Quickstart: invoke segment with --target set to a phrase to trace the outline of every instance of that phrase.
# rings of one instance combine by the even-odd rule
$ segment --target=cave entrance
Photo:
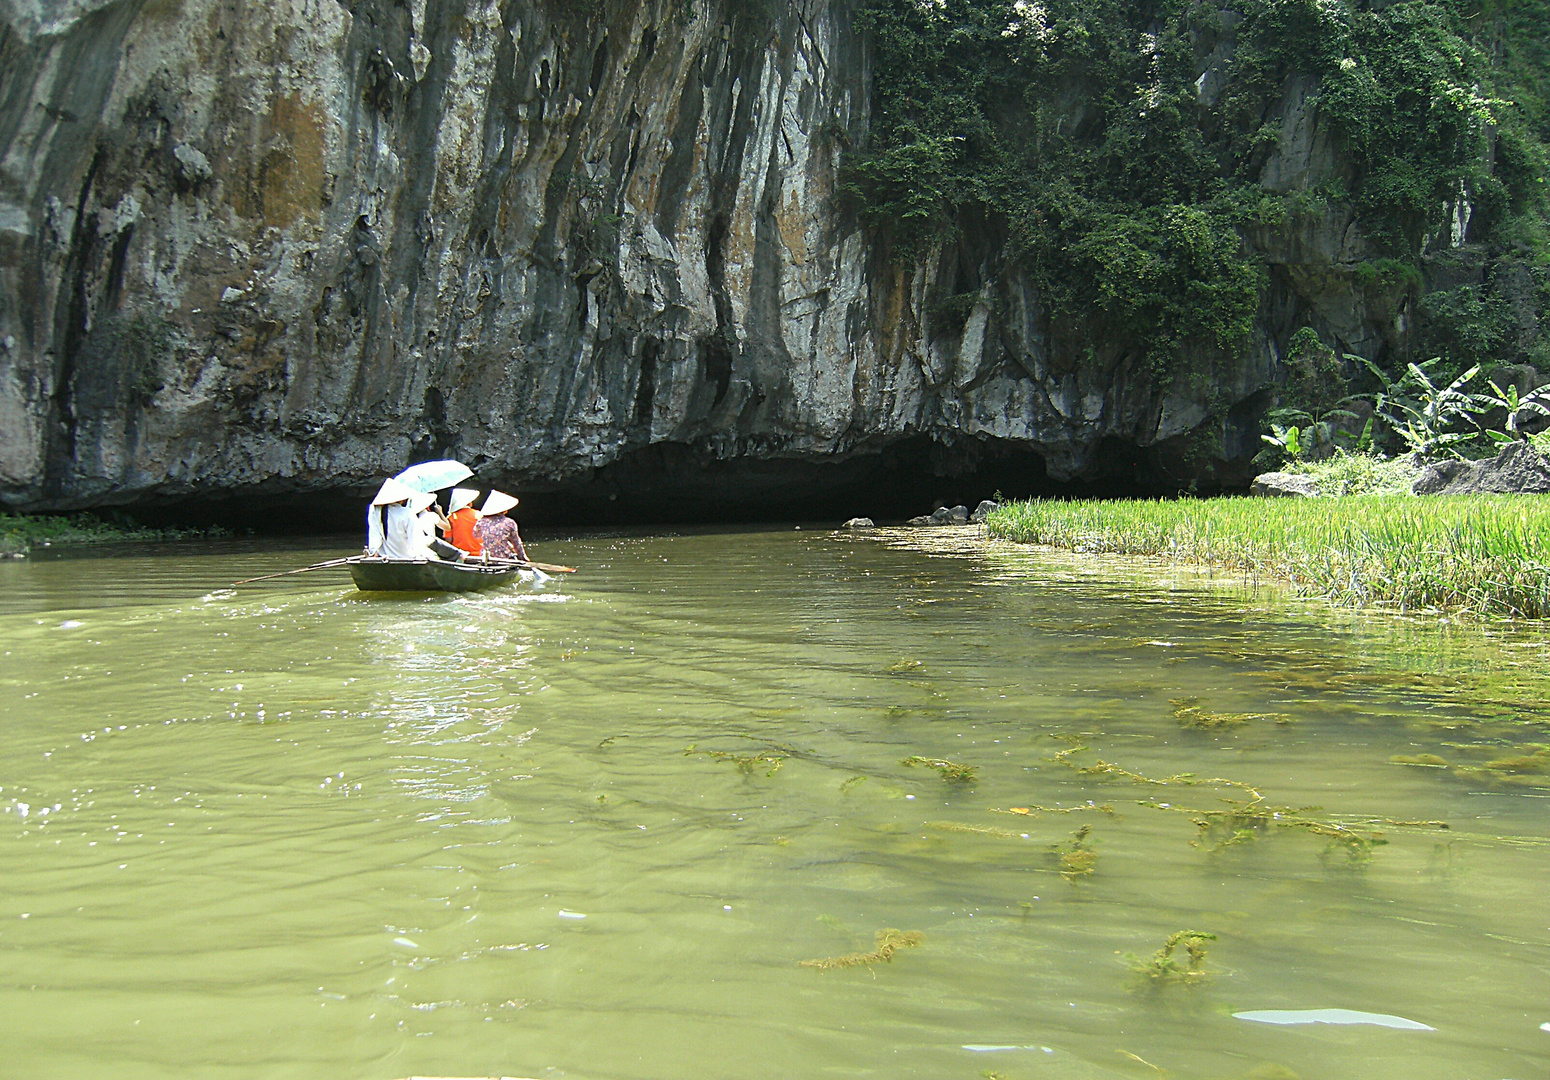
[[[635,451],[577,481],[546,491],[525,491],[523,520],[535,525],[722,524],[802,521],[839,523],[856,515],[891,522],[926,513],[941,505],[974,505],[999,493],[1006,497],[1115,497],[1175,494],[1180,486],[1159,473],[1147,453],[1116,443],[1100,447],[1096,481],[1063,484],[1050,479],[1043,456],[1023,445],[980,439],[951,446],[920,436],[832,461],[791,458],[718,458],[683,444],[658,444]]]
[[[941,504],[973,506],[999,492],[1007,498],[1046,497],[1083,498],[1150,497],[1178,494],[1181,484],[1158,465],[1157,453],[1115,440],[1100,445],[1093,467],[1094,480],[1061,483],[1050,479],[1042,455],[1017,443],[970,439],[950,446],[925,436],[832,460],[739,457],[722,460],[705,450],[681,444],[654,444],[570,481],[541,486],[485,469],[471,483],[510,491],[523,499],[518,517],[525,529],[553,527],[768,524],[778,522],[840,523],[858,515],[883,523],[928,513]],[[265,535],[313,535],[347,533],[364,529],[364,492],[352,489],[281,492],[257,489],[236,497],[187,499],[165,504],[140,503],[116,512],[147,525],[213,526]]]

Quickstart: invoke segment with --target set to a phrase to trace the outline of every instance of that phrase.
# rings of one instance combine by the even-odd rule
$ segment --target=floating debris
[[[1088,840],[1092,825],[1084,824],[1065,840],[1051,846],[1049,850],[1058,860],[1061,867],[1061,876],[1071,884],[1076,884],[1080,878],[1091,875],[1095,870],[1097,855]]]
[[[1403,1030],[1435,1031],[1433,1027],[1411,1020],[1397,1016],[1342,1009],[1317,1009],[1313,1010],[1271,1010],[1236,1012],[1232,1014],[1235,1018],[1263,1023],[1282,1025],[1315,1024],[1355,1025],[1364,1024]]]
[[[986,835],[1004,839],[1025,839],[1026,835],[1003,829],[987,826],[980,826],[948,821],[935,821],[926,823],[926,828],[937,831]]]
[[[1203,969],[1207,954],[1206,942],[1216,940],[1216,934],[1190,930],[1180,930],[1169,936],[1155,955],[1149,961],[1131,956],[1133,970],[1159,984],[1174,983],[1192,985],[1210,977]],[[1181,967],[1175,952],[1180,945],[1184,946],[1188,959]]]
[[[1497,755],[1479,764],[1456,764],[1433,754],[1403,755],[1390,758],[1391,762],[1405,764],[1440,764],[1450,770],[1453,776],[1473,782],[1480,782],[1509,787],[1550,787],[1550,746],[1542,743],[1528,743],[1506,746],[1498,741],[1485,742],[1445,742],[1441,744],[1455,751],[1460,755]]]
[[[1238,713],[1215,713],[1206,710],[1199,705],[1200,699],[1195,697],[1170,699],[1175,717],[1183,727],[1201,730],[1211,730],[1246,726],[1252,720],[1265,718],[1254,714]]]
[[[1393,764],[1434,768],[1448,768],[1449,764],[1445,759],[1437,755],[1428,753],[1409,755],[1394,755],[1389,758],[1389,763]]]
[[[1350,822],[1312,815],[1322,809],[1316,806],[1294,807],[1270,805],[1258,788],[1245,782],[1222,778],[1203,778],[1190,774],[1180,774],[1158,780],[1099,759],[1094,766],[1083,766],[1069,759],[1087,746],[1075,745],[1055,755],[1055,759],[1085,775],[1113,775],[1151,786],[1225,786],[1248,792],[1249,800],[1223,798],[1226,809],[1200,809],[1152,800],[1138,800],[1138,805],[1190,815],[1201,832],[1191,845],[1218,851],[1254,840],[1271,827],[1301,829],[1331,841],[1325,851],[1343,850],[1354,863],[1369,861],[1373,848],[1389,843],[1376,825],[1448,829],[1445,821],[1404,821],[1392,819],[1362,819]]]
[[[1123,1050],[1116,1050],[1117,1053],[1151,1069],[1160,1075],[1166,1077],[1168,1073],[1164,1069],[1131,1052]]]
[[[801,961],[799,965],[823,970],[861,966],[890,962],[897,949],[916,947],[921,944],[924,935],[918,931],[903,932],[891,928],[876,931],[875,948],[871,953],[859,953]]]
[[[911,756],[901,760],[901,764],[912,767],[918,765],[936,769],[945,781],[971,782],[977,779],[977,767],[944,759],[939,759],[916,756]]]
[[[687,756],[696,754],[735,763],[739,771],[750,776],[755,772],[767,765],[766,777],[773,776],[780,768],[788,756],[784,753],[773,751],[763,751],[751,754],[741,755],[723,751],[709,750],[701,750],[692,744],[683,752]]]
[[[1314,806],[1298,808],[1271,805],[1260,799],[1249,801],[1226,799],[1227,809],[1199,809],[1146,800],[1139,801],[1141,805],[1191,816],[1200,832],[1190,845],[1205,848],[1215,853],[1255,840],[1272,827],[1301,829],[1330,840],[1327,851],[1343,850],[1353,862],[1365,862],[1371,858],[1373,848],[1387,844],[1382,832],[1372,828],[1358,829],[1351,824],[1308,816],[1321,808]],[[1359,823],[1368,826],[1379,824],[1448,828],[1447,822],[1438,821],[1397,821],[1390,819],[1373,819]]]
[[[1031,805],[1027,807],[1011,807],[1006,809],[990,808],[989,812],[1025,816],[1033,816],[1039,813],[1057,813],[1061,814],[1089,812],[1100,812],[1106,814],[1113,815],[1115,810],[1112,804],[1088,804],[1071,807],[1053,807],[1038,805]]]
[[[924,667],[924,662],[917,659],[908,658],[902,659],[886,668],[885,671],[890,674],[901,674]]]
[[[1214,785],[1238,788],[1247,792],[1257,800],[1264,798],[1256,788],[1243,782],[1224,778],[1202,778],[1190,773],[1178,774],[1162,779],[1150,777],[1124,768],[1116,764],[1099,759],[1092,766],[1083,766],[1071,760],[1073,756],[1088,749],[1087,745],[1078,743],[1056,754],[1052,760],[1074,769],[1082,775],[1113,775],[1128,779],[1137,784],[1160,786],[1180,785],[1187,786]]]

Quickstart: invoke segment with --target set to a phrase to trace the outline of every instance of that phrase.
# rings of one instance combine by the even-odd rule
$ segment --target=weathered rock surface
[[[909,519],[908,524],[914,526],[962,526],[969,523],[969,512],[966,506],[961,505],[949,508],[942,506],[928,515],[922,515]]]
[[[862,529],[876,527],[873,519],[866,517],[855,517],[848,520],[843,524],[842,528],[849,529]]]
[[[1428,465],[1412,485],[1412,493],[1419,495],[1515,494],[1550,494],[1550,461],[1524,442],[1514,442],[1505,446],[1495,458],[1476,461],[1444,461]]]
[[[992,500],[982,500],[969,517],[968,522],[972,524],[983,524],[988,517],[990,513],[1000,508],[1000,504]]]
[[[1317,485],[1310,476],[1280,472],[1270,472],[1257,475],[1251,483],[1250,491],[1253,496],[1276,497],[1315,497],[1320,494]]]
[[[1354,222],[1312,212],[1248,238],[1274,271],[1251,339],[1233,356],[1206,355],[1164,383],[1123,354],[1080,363],[1060,354],[1031,284],[984,244],[895,267],[846,214],[836,196],[842,153],[867,139],[870,57],[845,0],[769,5],[673,0],[603,4],[601,17],[561,0],[180,0],[0,0],[0,500],[25,508],[61,508],[214,494],[364,487],[419,457],[456,455],[507,486],[555,488],[623,461],[734,462],[831,462],[928,437],[969,458],[982,446],[1037,451],[1054,480],[1089,478],[1105,468],[1100,447],[1161,448],[1197,435],[1213,461],[1243,467],[1257,449],[1262,392],[1283,377],[1287,335],[1309,323],[1346,349],[1372,354],[1404,333],[1387,308],[1370,308],[1349,270],[1368,254]],[[1290,133],[1264,168],[1267,189],[1300,190],[1329,172],[1331,150],[1301,84],[1288,88],[1280,119]],[[944,316],[927,297],[965,291],[964,258],[976,291],[967,315]]]

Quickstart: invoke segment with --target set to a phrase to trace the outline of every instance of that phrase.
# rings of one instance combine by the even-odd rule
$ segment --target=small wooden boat
[[[391,560],[363,556],[349,559],[347,564],[356,588],[362,591],[423,592],[469,592],[489,589],[514,580],[531,581],[534,576],[531,571],[512,565],[490,565],[472,561],[459,563],[430,560],[419,561]]]

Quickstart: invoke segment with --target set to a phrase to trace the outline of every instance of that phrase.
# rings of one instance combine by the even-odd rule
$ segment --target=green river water
[[[644,1080],[854,1077],[1541,1080],[1550,1076],[1550,630],[1343,613],[1175,569],[1023,549],[948,530],[849,535],[786,530],[732,534],[582,535],[537,544],[534,556],[583,568],[542,588],[430,599],[363,596],[330,571],[229,591],[230,581],[348,552],[322,544],[194,543],[0,565],[0,1078],[399,1078],[413,1075]],[[1214,934],[1198,980],[1154,979],[1137,971],[1179,929]],[[1323,1008],[1399,1016],[1434,1029],[1259,1022],[1233,1013]],[[884,963],[818,970],[800,961],[869,951],[883,928],[923,935]],[[911,756],[973,765],[977,779],[952,781]]]

